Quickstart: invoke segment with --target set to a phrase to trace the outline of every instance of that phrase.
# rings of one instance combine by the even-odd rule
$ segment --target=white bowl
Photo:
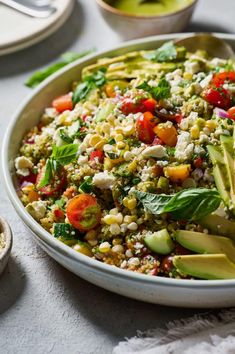
[[[164,15],[140,15],[130,14],[123,11],[119,10],[112,6],[112,2],[103,0],[95,0],[101,13],[106,22],[125,40],[159,34],[178,32],[182,31],[186,27],[190,20],[197,4],[197,0],[193,0],[193,2],[187,5],[181,9]]]
[[[5,242],[3,249],[0,249],[0,275],[4,270],[8,262],[11,251],[12,245],[12,233],[10,228],[6,220],[1,217],[0,218],[0,233],[3,233],[4,237],[4,244]]]
[[[98,57],[119,55],[132,50],[151,49],[158,47],[164,41],[185,36],[181,34],[151,37],[126,43],[109,51],[90,56],[85,59],[76,61],[52,76],[39,86],[23,103],[17,110],[6,133],[2,148],[3,176],[8,194],[16,210],[24,222],[33,233],[36,240],[47,253],[66,268],[88,281],[106,289],[131,298],[153,303],[175,306],[200,308],[227,307],[235,305],[235,280],[183,280],[144,275],[121,269],[102,263],[76,252],[52,236],[37,223],[26,211],[16,193],[14,183],[15,178],[14,161],[22,138],[26,131],[37,124],[43,111],[50,103],[55,96],[65,93],[70,87],[73,80],[77,80],[83,67],[94,62]],[[235,48],[235,35],[218,35],[219,37],[225,39]]]

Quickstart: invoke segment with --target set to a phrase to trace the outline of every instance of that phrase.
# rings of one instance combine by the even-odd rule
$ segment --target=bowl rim
[[[5,259],[10,252],[12,247],[12,234],[11,229],[8,223],[4,218],[0,216],[0,233],[3,233],[4,237],[5,244],[3,248],[0,253],[0,263],[5,260]]]
[[[176,11],[169,12],[169,13],[161,15],[138,15],[129,13],[118,9],[110,5],[103,0],[96,0],[96,3],[104,10],[120,17],[124,17],[136,20],[142,19],[143,20],[151,20],[162,19],[174,16],[178,14],[183,13],[191,8],[195,7],[198,0],[192,0],[192,2],[191,3]]]
[[[108,276],[113,276],[117,278],[124,278],[129,281],[136,282],[144,284],[153,285],[190,289],[226,288],[235,286],[235,279],[227,280],[194,280],[166,278],[157,276],[152,276],[118,268],[98,261],[75,251],[55,238],[33,219],[31,215],[26,211],[17,194],[12,178],[9,166],[9,159],[8,159],[11,136],[14,135],[14,129],[15,125],[27,106],[38,94],[59,77],[77,66],[84,65],[91,60],[95,60],[100,57],[110,55],[117,50],[127,50],[132,45],[142,45],[154,42],[160,42],[166,40],[173,40],[177,38],[183,38],[197,33],[175,33],[177,34],[158,35],[134,40],[122,43],[108,50],[100,51],[94,54],[91,54],[68,65],[52,75],[43,82],[26,97],[17,108],[10,121],[3,140],[1,152],[2,164],[1,169],[2,179],[6,189],[9,198],[21,219],[37,238],[39,242],[46,244],[47,246],[66,258],[68,257],[77,263],[81,263],[86,267],[90,269],[95,269],[97,272],[104,273]],[[223,39],[235,42],[235,34],[212,33],[216,36]]]

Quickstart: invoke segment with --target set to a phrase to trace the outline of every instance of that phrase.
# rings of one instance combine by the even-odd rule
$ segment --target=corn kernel
[[[131,222],[135,222],[137,220],[137,216],[133,215],[127,215],[125,216],[124,217],[124,223],[130,224]]]
[[[112,251],[115,253],[123,253],[124,251],[124,247],[123,246],[119,244],[120,245],[116,245],[112,247]]]
[[[190,130],[191,138],[194,139],[198,139],[200,134],[200,131],[198,126],[196,125],[194,125]]]
[[[108,134],[110,131],[111,126],[110,125],[109,123],[103,123],[102,128],[104,133]]]
[[[110,215],[114,215],[118,214],[118,209],[116,208],[114,208],[110,210],[109,213]]]
[[[108,215],[104,216],[103,220],[107,225],[111,225],[112,224],[117,223],[117,215]]]
[[[138,228],[138,226],[136,222],[130,222],[132,223],[128,224],[127,228],[132,231],[136,231]]]
[[[90,257],[94,256],[93,255],[89,247],[85,245],[79,244],[75,244],[77,245],[74,245],[73,249],[78,252]]]
[[[111,247],[112,246],[108,243],[110,242],[106,242],[106,241],[102,243],[99,245],[99,251],[102,253],[106,253],[110,251]]]
[[[118,149],[124,149],[126,145],[124,142],[120,141],[116,143],[118,144],[116,145]]]
[[[100,124],[96,126],[96,132],[100,134],[102,134],[103,130],[103,128]]]
[[[92,136],[89,141],[89,145],[95,147],[95,145],[101,141],[102,139],[102,137],[100,135],[96,134]]]
[[[124,138],[122,134],[118,133],[120,134],[115,135],[114,139],[115,139],[116,142],[120,142],[123,141]]]
[[[122,127],[116,127],[115,130],[115,135],[114,136],[118,134],[122,134],[123,130]]]
[[[125,161],[131,161],[133,157],[132,153],[129,151],[125,151],[124,155],[123,156]]]
[[[208,120],[205,125],[209,130],[214,130],[217,126],[217,124],[215,120]]]
[[[120,226],[116,223],[115,223],[111,225],[110,226],[110,231],[112,235],[119,235],[121,232]]]
[[[184,72],[183,77],[184,79],[189,81],[192,80],[193,76],[192,73],[186,72]]]
[[[129,164],[128,169],[130,172],[135,172],[137,168],[137,162],[134,160]]]
[[[102,149],[106,142],[106,140],[102,139],[100,141],[96,143],[94,147],[96,148],[94,149]]]

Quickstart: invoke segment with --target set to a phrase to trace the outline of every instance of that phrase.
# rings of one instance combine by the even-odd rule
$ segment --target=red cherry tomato
[[[157,101],[155,99],[151,98],[148,99],[144,101],[143,102],[143,106],[144,106],[146,111],[149,111],[153,113],[154,112],[157,105]]]
[[[52,105],[57,111],[61,113],[62,112],[66,110],[72,110],[73,108],[72,98],[71,94],[65,94],[67,95],[63,95],[56,98],[52,101]]]
[[[231,82],[235,82],[235,72],[233,71],[227,71],[223,72],[214,74],[213,78],[212,79],[212,84],[216,86],[217,87],[221,86],[227,81]]]
[[[36,186],[39,192],[40,191],[43,195],[47,196],[51,196],[54,195],[60,191],[61,190],[62,190],[65,185],[66,181],[66,172],[64,168],[62,167],[61,167],[59,172],[54,176],[52,182],[49,184],[42,187],[38,187],[38,186],[43,178],[44,177],[45,169],[45,165],[41,170],[37,176],[36,182]]]
[[[200,168],[202,165],[203,161],[201,157],[197,157],[193,162],[193,163],[196,168]]]
[[[231,96],[229,92],[225,89],[222,87],[210,87],[205,90],[203,95],[206,101],[212,105],[223,109],[228,109],[231,105]]]
[[[173,257],[171,256],[167,256],[163,258],[161,265],[161,271],[166,274],[169,274],[174,268],[173,261]]]
[[[143,103],[144,99],[142,98],[138,99],[140,100],[135,100],[129,97],[125,97],[122,101],[121,106],[121,108],[120,108],[123,114],[128,115],[131,113],[135,113],[142,112],[146,111],[146,109]]]
[[[230,108],[227,113],[228,113],[230,119],[235,120],[235,106],[234,106]]]
[[[55,219],[60,219],[64,218],[64,212],[60,209],[55,209],[54,212],[54,216],[57,218]]]
[[[101,208],[97,202],[96,198],[88,194],[81,194],[76,196],[69,201],[67,205],[66,212],[70,223],[77,229],[81,231],[87,231],[92,229],[96,227],[100,223],[101,215]]]
[[[103,151],[99,150],[95,150],[91,152],[90,157],[90,161],[95,161],[95,162],[97,161],[101,163],[103,162],[104,156]]]
[[[136,126],[137,136],[139,140],[147,144],[151,144],[154,140],[155,136],[153,129],[156,124],[154,121],[154,117],[152,113],[150,112],[145,112],[138,118],[136,122]]]

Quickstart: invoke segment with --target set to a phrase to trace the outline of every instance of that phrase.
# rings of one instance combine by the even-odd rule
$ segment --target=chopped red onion
[[[229,116],[227,112],[227,111],[224,110],[220,108],[216,107],[214,110],[214,112],[218,117],[223,118],[229,118]]]

